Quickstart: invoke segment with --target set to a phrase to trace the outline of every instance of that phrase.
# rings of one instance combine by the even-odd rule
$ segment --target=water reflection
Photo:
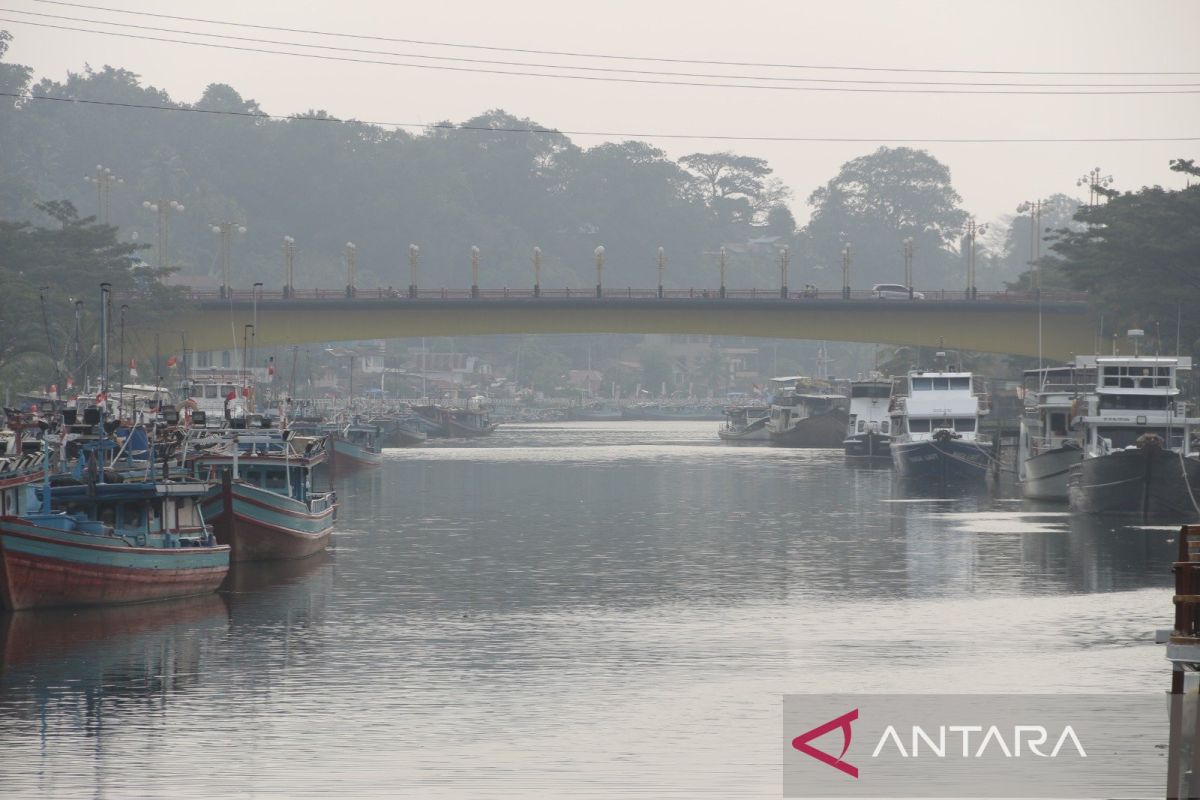
[[[409,794],[422,797],[664,795],[777,796],[778,695],[786,691],[1061,690],[1159,688],[1161,655],[1145,637],[1168,614],[1173,532],[1066,514],[1061,506],[1036,507],[985,491],[947,497],[898,485],[889,471],[846,462],[840,452],[725,447],[716,441],[714,422],[506,426],[490,440],[387,452],[383,469],[344,477],[333,552],[300,562],[237,566],[221,594],[190,606],[163,605],[4,618],[0,706],[0,782],[20,795],[59,796],[136,793],[152,786],[165,796]]]

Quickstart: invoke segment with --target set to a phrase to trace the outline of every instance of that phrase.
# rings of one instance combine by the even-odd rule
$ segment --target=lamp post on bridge
[[[231,284],[231,245],[233,233],[245,234],[247,230],[246,226],[233,222],[212,222],[211,231],[215,234],[220,235],[220,258],[221,284],[219,295],[222,299],[230,295],[232,289]]]
[[[418,264],[418,260],[420,248],[415,244],[410,244],[408,250],[409,254],[410,274],[410,284],[408,288],[408,296],[415,299],[418,295],[417,278]]]
[[[978,225],[974,219],[970,219],[967,224],[966,235],[967,277],[966,299],[973,300],[977,298],[976,277],[976,236],[987,231],[987,225]]]
[[[604,263],[605,248],[601,245],[596,247],[594,252],[595,258],[597,278],[596,289],[596,298],[602,298],[602,274]]]
[[[185,211],[185,206],[177,201],[161,199],[153,202],[147,200],[142,203],[143,207],[157,215],[157,243],[156,248],[159,269],[169,266],[166,254],[169,234],[169,217],[172,213]]]
[[[665,249],[661,245],[657,251],[657,273],[658,277],[657,286],[657,295],[659,299],[663,299],[664,295],[663,278],[666,262]]]
[[[540,275],[542,264],[542,249],[538,246],[533,247],[533,263],[535,274],[535,280],[533,290],[533,295],[535,298],[540,297]]]
[[[1089,205],[1098,205],[1100,196],[1107,196],[1105,191],[1108,186],[1112,184],[1114,179],[1112,175],[1103,176],[1100,166],[1093,169],[1077,179],[1077,186],[1082,186],[1086,185],[1089,189]]]
[[[288,299],[294,296],[293,278],[294,258],[297,250],[294,237],[286,234],[283,238],[283,252],[285,272],[285,282],[283,288],[283,298]]]
[[[1034,294],[1040,296],[1040,268],[1038,264],[1040,259],[1041,223],[1041,218],[1043,206],[1043,200],[1027,201],[1020,204],[1016,209],[1018,213],[1030,213],[1030,256],[1029,265],[1033,271]]]
[[[780,256],[781,285],[780,294],[780,299],[787,299],[788,295],[788,272],[790,261],[790,255],[789,248],[785,246],[782,250]]]
[[[111,169],[97,164],[94,176],[85,176],[84,180],[96,186],[98,206],[97,217],[98,221],[106,225],[110,224],[111,214],[111,190],[113,185],[121,185],[125,183],[124,179],[116,176]]]
[[[719,298],[726,298],[726,281],[727,259],[727,250],[723,245],[719,251],[719,265],[720,271]]]
[[[903,241],[903,248],[905,271],[905,283],[909,296],[910,301],[914,297],[913,278],[913,267],[914,241],[913,237],[906,237]]]
[[[851,296],[849,273],[851,264],[851,246],[848,242],[844,247],[842,254],[843,287],[842,290],[843,299],[849,300]]]
[[[480,249],[476,246],[472,246],[471,251],[472,274],[471,295],[472,298],[479,298],[478,276],[480,253]]]
[[[347,270],[346,298],[354,298],[356,295],[355,277],[356,255],[356,245],[352,242],[347,242],[345,246],[345,258]]]

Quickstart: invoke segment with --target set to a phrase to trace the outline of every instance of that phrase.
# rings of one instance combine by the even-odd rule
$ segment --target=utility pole
[[[843,288],[842,292],[844,300],[849,300],[851,296],[849,273],[851,264],[851,246],[848,242],[844,247],[842,255]]]
[[[535,274],[535,279],[533,289],[533,295],[535,298],[540,297],[540,275],[542,264],[542,249],[536,245],[533,250],[533,263]]]
[[[723,245],[719,251],[720,284],[719,285],[719,298],[726,298],[726,281],[727,259],[727,253],[726,249]]]

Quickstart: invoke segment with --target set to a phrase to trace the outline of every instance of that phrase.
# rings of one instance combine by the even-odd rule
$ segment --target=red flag
[[[269,358],[268,365],[268,376],[273,377],[275,374],[275,369],[274,360],[273,356]]]
[[[129,368],[129,376],[132,378],[137,378],[138,374],[136,364],[136,360],[131,357]]]
[[[68,376],[67,379],[66,387],[68,391],[74,387],[73,378],[70,376]]]
[[[51,399],[58,400],[58,391],[57,384],[52,384],[50,387],[49,395]]]
[[[231,391],[226,395],[225,400],[228,401],[232,401],[236,400],[237,396],[236,391]]]
[[[103,404],[107,399],[108,396],[106,392],[102,391],[96,395],[96,404],[99,405]]]
[[[177,365],[177,358],[173,355],[167,357],[166,364],[168,368],[175,368]]]

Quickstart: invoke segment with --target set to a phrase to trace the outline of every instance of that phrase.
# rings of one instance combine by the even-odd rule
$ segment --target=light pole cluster
[[[913,299],[913,273],[914,239],[910,236],[903,239],[903,249],[905,269],[905,279],[904,284],[909,294],[909,300]]]
[[[159,268],[168,267],[167,250],[169,235],[169,218],[172,213],[181,213],[185,210],[185,206],[176,200],[161,199],[156,201],[143,200],[142,207],[156,214],[157,218],[157,259]]]
[[[596,298],[602,297],[602,276],[604,261],[605,248],[601,245],[596,247],[594,252],[597,276],[596,291]]]
[[[243,224],[226,221],[224,222],[214,222],[210,224],[212,233],[220,235],[220,263],[221,277],[220,298],[228,297],[232,290],[231,285],[231,244],[234,233],[246,234],[247,228]]]
[[[977,298],[976,277],[976,235],[986,233],[988,225],[978,225],[973,218],[968,221],[966,229],[964,248],[966,252],[967,268],[967,283],[965,295],[967,300]]]
[[[1077,180],[1077,187],[1081,187],[1086,185],[1089,189],[1089,205],[1098,205],[1100,196],[1105,195],[1104,190],[1113,183],[1113,175],[1102,175],[1102,171],[1099,166],[1086,173]]]
[[[1030,213],[1030,251],[1029,264],[1034,272],[1034,291],[1040,291],[1040,269],[1038,265],[1040,258],[1041,226],[1041,219],[1044,202],[1039,200],[1036,201],[1025,201],[1016,208],[1017,213]]]
[[[788,295],[788,273],[790,261],[790,253],[788,248],[784,247],[781,252],[780,257],[781,284],[780,293],[781,299],[787,299]]]
[[[111,190],[114,185],[124,185],[124,179],[116,176],[111,169],[97,164],[94,175],[85,176],[84,180],[95,185],[97,192],[97,215],[100,222],[106,225],[110,224],[111,218]]]
[[[285,271],[285,283],[283,289],[283,298],[294,298],[293,274],[294,260],[297,249],[295,239],[289,235],[283,236],[283,244],[282,248]]]
[[[851,246],[848,242],[844,247],[842,254],[842,263],[843,285],[842,291],[843,299],[849,300],[851,296],[850,283],[849,277],[851,262]]]

